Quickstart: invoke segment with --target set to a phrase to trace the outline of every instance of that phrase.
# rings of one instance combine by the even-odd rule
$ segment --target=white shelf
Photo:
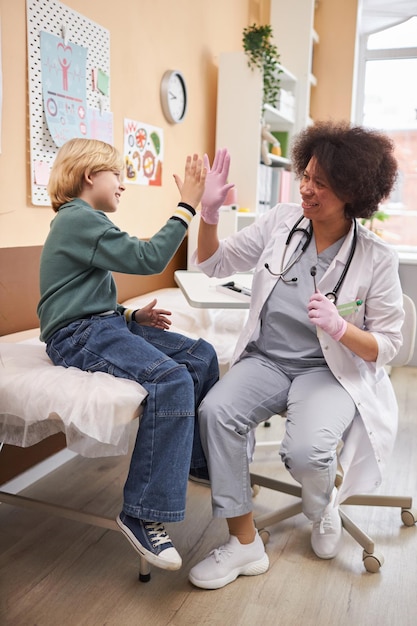
[[[287,69],[281,64],[277,64],[277,75],[280,81],[280,84],[283,88],[284,86],[294,88],[297,82],[297,78]]]
[[[269,157],[272,163],[271,162],[271,167],[289,167],[291,164],[291,160],[285,157],[275,155],[271,153],[269,153]]]
[[[294,124],[294,116],[290,116],[286,115],[276,108],[268,104],[264,104],[264,118],[267,124],[271,125],[271,130],[282,130],[286,131],[290,130]]]

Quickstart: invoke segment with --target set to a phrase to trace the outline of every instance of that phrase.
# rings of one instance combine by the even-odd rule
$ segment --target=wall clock
[[[185,79],[179,70],[169,70],[164,73],[161,82],[160,93],[162,110],[168,122],[175,124],[183,121],[187,108],[187,89]]]

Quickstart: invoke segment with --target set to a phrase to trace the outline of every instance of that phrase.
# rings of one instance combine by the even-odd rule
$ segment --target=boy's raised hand
[[[192,156],[187,156],[185,167],[185,171],[184,182],[179,176],[174,173],[174,178],[181,195],[181,201],[191,206],[196,209],[203,195],[207,173],[207,168],[203,166],[203,161],[196,153]]]

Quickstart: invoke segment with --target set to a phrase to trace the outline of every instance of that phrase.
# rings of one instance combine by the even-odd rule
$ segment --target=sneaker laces
[[[226,546],[228,545],[223,545],[218,548],[214,549],[210,554],[210,556],[213,556],[216,562],[216,563],[220,563],[221,561],[226,559],[233,552]]]
[[[321,519],[319,523],[319,534],[327,534],[325,533],[333,530],[332,518],[330,513],[329,513],[324,516]]]
[[[144,527],[154,548],[168,543],[172,545],[171,540],[162,523],[158,522],[144,522]]]
[[[319,522],[316,522],[316,528],[318,527],[320,535],[328,534],[336,532],[337,527],[337,523],[335,527],[335,517],[338,513],[337,507],[335,507],[330,503],[327,507],[322,517]]]

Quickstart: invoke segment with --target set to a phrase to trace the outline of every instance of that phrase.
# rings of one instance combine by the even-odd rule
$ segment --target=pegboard
[[[28,81],[31,188],[31,201],[36,206],[50,206],[50,201],[45,186],[36,184],[35,177],[34,164],[41,162],[51,167],[58,149],[51,136],[45,118],[43,106],[41,73],[40,32],[45,31],[78,45],[87,48],[86,77],[87,104],[89,108],[110,111],[110,91],[106,97],[93,89],[92,70],[98,67],[110,77],[110,35],[109,31],[62,4],[53,0],[27,0]]]

